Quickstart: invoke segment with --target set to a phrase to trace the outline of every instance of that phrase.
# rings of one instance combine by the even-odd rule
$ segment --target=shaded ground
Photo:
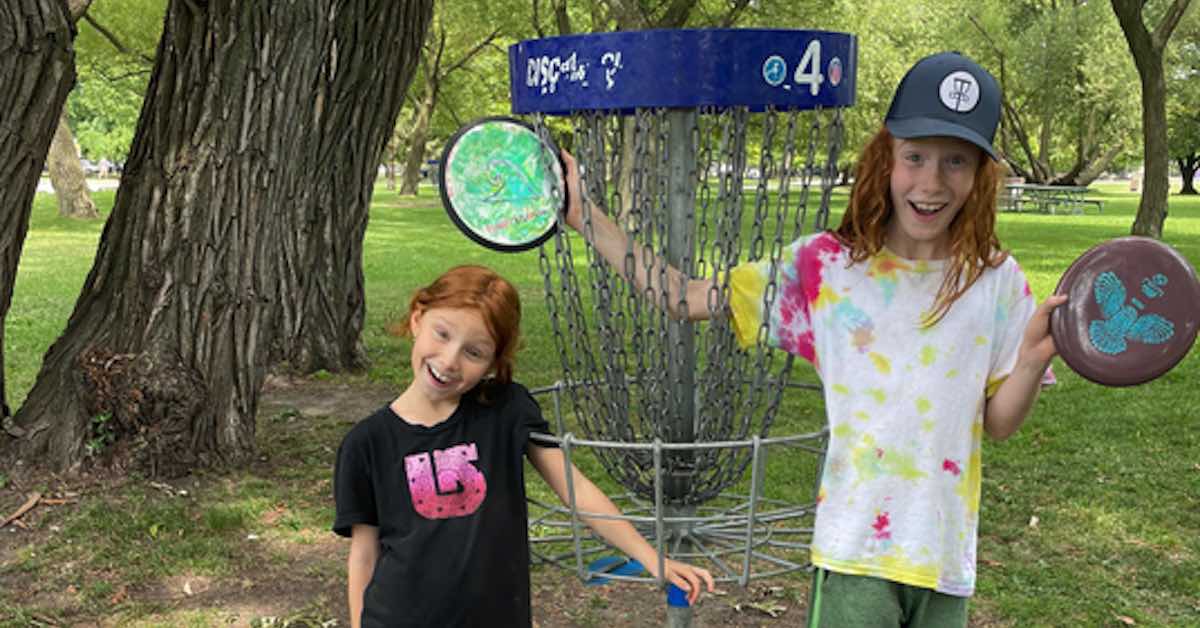
[[[200,474],[162,483],[109,476],[102,472],[53,476],[8,466],[0,493],[0,520],[18,509],[34,491],[42,494],[43,501],[0,531],[0,626],[117,626],[136,625],[347,626],[344,563],[349,543],[314,525],[279,535],[269,533],[303,506],[282,504],[261,513],[249,528],[262,533],[237,531],[221,538],[233,568],[219,577],[185,569],[144,579],[126,572],[121,565],[97,566],[97,558],[75,561],[68,545],[82,543],[73,529],[82,518],[82,510],[110,500],[118,504],[130,491],[145,491],[151,500],[178,500],[198,525],[208,517],[212,494],[227,490],[236,495],[239,479],[221,474]],[[260,459],[242,476],[284,485],[312,470],[313,458],[292,455],[287,446],[294,441],[307,441],[308,448],[331,459],[340,435],[354,422],[393,398],[393,389],[379,385],[272,379],[260,402]],[[571,573],[544,566],[534,569],[534,616],[538,627],[597,626],[662,626],[665,621],[665,595],[648,584],[622,583],[588,586]],[[794,626],[803,623],[803,585],[783,581],[776,583],[754,583],[748,588],[724,587],[695,608],[693,626]],[[316,496],[328,492],[328,480],[308,488]],[[145,535],[145,530],[112,530],[116,534]]]
[[[299,626],[347,626],[344,564],[349,543],[331,534],[323,518],[329,491],[328,466],[341,436],[352,423],[392,399],[393,389],[375,384],[271,379],[260,403],[259,438],[260,458],[248,471],[226,474],[198,474],[167,483],[109,477],[101,473],[63,477],[32,474],[19,467],[3,469],[8,479],[0,491],[0,518],[12,513],[35,489],[48,499],[21,517],[19,523],[0,529],[0,626],[174,626],[178,625]],[[153,500],[182,500],[187,517],[197,525],[211,524],[214,495],[238,496],[252,483],[276,487],[293,501],[258,511],[255,520],[219,538],[230,566],[220,577],[177,567],[143,577],[132,575],[119,561],[110,568],[98,567],[95,556],[77,563],[66,544],[81,542],[71,530],[83,508],[92,508],[84,522],[99,518],[91,504],[112,499],[119,506],[127,494],[143,491]],[[533,571],[534,618],[538,627],[664,626],[666,616],[665,595],[648,584],[618,583],[590,586],[558,568],[541,566]],[[799,626],[804,624],[807,576],[752,583],[749,587],[725,586],[703,600],[694,611],[693,626]],[[145,535],[147,530],[112,530],[114,534]],[[121,543],[117,551],[139,551],[136,544]],[[36,560],[38,552],[53,556],[51,565]],[[976,617],[972,626],[999,625]],[[320,516],[306,520],[299,514],[306,509]],[[288,490],[300,485],[300,498]]]

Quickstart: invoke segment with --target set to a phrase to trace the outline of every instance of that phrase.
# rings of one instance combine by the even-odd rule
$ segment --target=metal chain
[[[588,439],[621,442],[670,441],[671,421],[692,420],[696,443],[765,436],[779,409],[792,357],[770,350],[767,323],[779,293],[779,280],[790,222],[796,239],[806,224],[813,176],[820,175],[821,197],[815,224],[826,223],[842,130],[841,110],[835,110],[826,129],[820,112],[750,114],[745,107],[698,111],[689,128],[669,130],[670,111],[640,109],[623,118],[618,112],[579,113],[573,120],[585,202],[583,233],[588,242],[594,238],[590,212],[605,212],[630,235],[622,263],[613,269],[591,246],[585,246],[586,271],[577,267],[573,249],[580,241],[561,230],[538,252],[547,309],[576,427]],[[751,454],[742,449],[695,448],[684,455],[666,455],[662,461],[664,472],[689,474],[685,494],[668,496],[673,503],[695,504],[705,502],[742,479]],[[729,309],[732,268],[748,260],[766,264],[767,282],[760,304],[765,314],[750,348],[738,348]],[[653,454],[648,450],[595,448],[597,459],[613,478],[637,495],[651,499],[655,489]],[[667,306],[687,307],[687,278],[704,280],[710,320],[690,326],[691,336],[671,331]],[[694,184],[691,208],[673,221],[668,210],[676,200],[669,169],[689,160],[682,175]],[[762,129],[757,161],[760,172],[752,203],[744,197],[748,139]],[[681,242],[687,243],[674,258],[684,276],[672,287],[661,261]],[[694,386],[684,391],[686,372],[668,368],[675,364],[694,364]],[[694,417],[680,417],[678,408],[694,403]],[[674,146],[680,130],[690,138],[690,146]],[[545,133],[545,123],[537,117],[534,127]],[[630,282],[636,275],[643,289]],[[800,190],[790,189],[798,177]]]

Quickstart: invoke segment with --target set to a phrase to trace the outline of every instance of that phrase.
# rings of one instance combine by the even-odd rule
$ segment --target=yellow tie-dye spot
[[[956,487],[956,492],[963,500],[969,516],[977,517],[979,513],[981,481],[981,457],[982,421],[976,421],[972,428],[972,451],[967,462],[967,467],[962,474]]]
[[[921,427],[922,431],[928,433],[933,431],[935,425],[935,421],[927,419],[922,422]]]
[[[825,555],[817,546],[810,549],[810,557],[813,564],[843,573],[854,575],[897,578],[908,584],[922,588],[935,589],[940,580],[941,567],[938,563],[927,560],[919,562],[908,558],[902,547],[895,543],[890,551],[877,557],[872,565],[857,561],[845,561]]]
[[[927,475],[918,468],[912,455],[905,453],[900,453],[890,450],[880,450],[875,446],[874,439],[866,434],[860,444],[851,451],[851,461],[855,468],[860,481],[869,481],[884,476],[897,476],[903,480],[915,481]]]
[[[822,284],[819,290],[818,296],[813,305],[813,310],[820,310],[829,305],[833,305],[839,302],[842,298],[827,284]]]
[[[887,398],[886,393],[882,389],[876,388],[871,388],[866,391],[877,403],[881,404],[885,403]]]
[[[875,367],[881,374],[886,375],[891,374],[891,365],[889,360],[881,354],[873,352],[868,355]]]
[[[870,415],[863,411],[857,411],[852,415],[857,419],[863,421],[870,421]]]
[[[983,346],[987,344],[987,337],[980,335],[975,337],[975,344],[979,346]]]
[[[838,394],[844,395],[848,395],[850,392],[849,388],[844,385],[840,384],[834,384],[830,387],[832,391]]]
[[[841,423],[835,427],[832,432],[834,436],[838,438],[851,439],[855,436],[856,432],[848,423]]]
[[[916,408],[919,414],[923,414],[927,413],[931,409],[932,405],[928,399],[924,397],[919,397],[916,401]]]
[[[878,565],[888,573],[899,573],[904,574],[905,583],[911,583],[920,587],[935,588],[940,578],[940,565],[933,562],[917,562],[909,559],[901,547],[897,545],[892,552],[880,557]]]
[[[953,379],[957,377],[959,373],[957,369],[952,369],[948,371],[947,370],[946,377],[948,379]]]
[[[936,348],[930,345],[926,345],[922,347],[920,354],[920,361],[925,367],[932,366],[936,360],[937,352]]]

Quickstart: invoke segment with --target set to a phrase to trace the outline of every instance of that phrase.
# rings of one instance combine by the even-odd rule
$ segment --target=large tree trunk
[[[312,119],[319,132],[313,138],[317,143],[301,153],[301,168],[310,174],[297,201],[306,219],[282,253],[299,289],[300,300],[284,299],[283,358],[291,370],[305,374],[321,370],[339,372],[363,369],[369,364],[361,338],[365,317],[364,280],[362,269],[362,253],[369,206],[381,158],[391,135],[420,56],[421,45],[432,14],[432,0],[410,0],[406,2],[368,3],[368,19],[354,20],[339,16],[332,39],[324,41],[325,64],[322,68],[316,98],[321,105]]]
[[[425,150],[432,118],[432,114],[437,100],[437,89],[436,82],[440,78],[430,73],[425,83],[426,87],[422,98],[417,105],[413,118],[412,127],[409,132],[409,145],[407,155],[405,159],[400,194],[405,195],[417,195],[420,178],[420,171],[425,159]]]
[[[1200,154],[1194,154],[1184,157],[1177,158],[1177,162],[1181,173],[1182,180],[1182,184],[1179,195],[1195,195],[1198,193],[1193,182],[1198,167],[1200,167]]]
[[[65,217],[85,219],[99,218],[99,214],[89,192],[80,160],[80,153],[68,125],[64,111],[60,116],[47,158],[49,177],[57,199],[59,215]]]
[[[358,125],[375,126],[379,111],[341,106],[340,72],[353,72],[362,61],[354,49],[375,44],[365,33],[382,33],[402,42],[422,34],[411,30],[428,11],[427,1],[384,3],[324,0],[298,4],[172,0],[126,170],[93,265],[66,329],[47,354],[36,383],[14,422],[26,435],[17,441],[16,455],[63,469],[81,461],[101,415],[111,438],[114,463],[168,476],[206,464],[239,464],[253,455],[257,397],[280,332],[282,303],[302,300],[304,289],[294,277],[324,268],[298,268],[316,254],[308,240],[288,237],[303,229],[311,235],[330,229],[329,240],[360,241],[362,236],[316,210],[335,213],[335,202],[365,203],[365,198],[326,196],[323,203],[313,191],[330,180],[307,167],[346,156]],[[379,146],[359,146],[354,166],[376,159]],[[300,241],[306,249],[283,254]],[[314,156],[319,149],[338,155]]]
[[[1161,238],[1163,225],[1167,216],[1167,204],[1169,193],[1169,166],[1166,111],[1166,88],[1161,52],[1155,52],[1152,58],[1138,64],[1142,80],[1142,117],[1145,173],[1142,193],[1136,218],[1131,230],[1131,234]]]
[[[1171,34],[1192,0],[1173,0],[1152,32],[1147,30],[1142,12],[1146,0],[1111,0],[1111,4],[1121,26],[1140,76],[1142,92],[1142,114],[1145,176],[1142,194],[1136,218],[1131,230],[1132,234],[1161,238],[1163,224],[1167,215],[1167,201],[1169,194],[1169,159],[1167,135],[1165,74],[1163,64],[1163,54]]]
[[[10,305],[17,268],[28,227],[31,208],[47,153],[64,102],[75,81],[73,40],[76,31],[64,5],[36,0],[10,0],[0,5],[0,332],[0,418],[4,423],[6,430],[0,430],[0,445],[8,438],[5,434],[7,429],[18,430],[7,422],[8,409],[5,396],[3,348],[5,320]]]

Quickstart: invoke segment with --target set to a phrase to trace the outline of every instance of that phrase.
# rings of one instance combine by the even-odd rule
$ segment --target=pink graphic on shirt
[[[406,473],[409,484],[411,500],[417,513],[428,519],[443,519],[466,516],[475,512],[483,502],[487,491],[487,483],[484,476],[472,462],[478,459],[476,444],[460,445],[432,452],[433,466],[429,453],[411,454],[405,458]]]
[[[891,540],[890,521],[889,514],[888,512],[884,512],[877,515],[876,520],[872,525],[872,528],[876,531],[872,538],[882,540]]]
[[[961,473],[961,469],[959,465],[956,461],[949,459],[944,459],[942,469],[949,472],[955,476],[959,476]]]
[[[785,283],[780,302],[780,347],[817,365],[812,324],[812,309],[820,294],[823,279],[822,268],[839,255],[842,245],[831,235],[822,235],[813,239],[796,252],[793,267],[795,275],[793,280]]]

